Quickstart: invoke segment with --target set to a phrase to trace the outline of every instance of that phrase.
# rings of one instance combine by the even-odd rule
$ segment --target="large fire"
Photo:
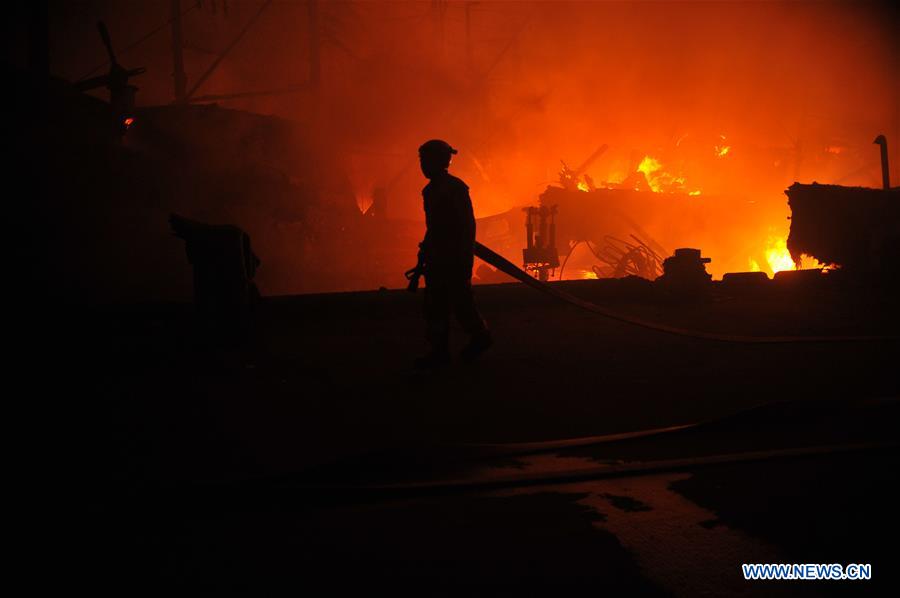
[[[397,274],[410,267],[424,227],[421,192],[424,182],[415,151],[428,138],[443,138],[459,150],[449,170],[468,184],[481,241],[517,264],[523,244],[521,208],[536,205],[547,187],[562,187],[587,209],[559,211],[559,220],[580,234],[556,240],[562,255],[577,238],[640,237],[663,259],[682,246],[702,249],[713,278],[752,268],[770,273],[796,267],[785,246],[791,212],[783,192],[795,182],[881,187],[877,134],[897,137],[896,32],[884,2],[775,2],[762,3],[610,2],[235,2],[229,19],[187,18],[183,33],[195,48],[185,54],[187,77],[194,83],[190,103],[210,104],[195,112],[174,105],[171,46],[155,38],[136,47],[129,61],[148,67],[136,102],[141,109],[112,124],[129,129],[127,151],[152,151],[149,143],[180,144],[200,161],[190,173],[223,167],[231,178],[209,177],[210,190],[172,191],[173,208],[211,221],[238,223],[250,233],[264,262],[260,286],[273,294],[370,289],[404,284]],[[53,21],[60,45],[51,61],[55,77],[83,78],[103,53],[89,9]],[[106,2],[103,16],[116,38],[141,37],[141,24],[168,20],[171,2]],[[563,274],[591,276],[594,255],[581,244]],[[317,36],[305,30],[310,6],[319,6],[318,23],[338,28]],[[197,47],[220,51],[239,36],[242,41],[224,60],[209,61]],[[558,184],[559,159],[569,161],[571,178]],[[10,58],[28,68],[18,37]],[[235,184],[261,179],[246,193]],[[373,255],[359,260],[359,246]],[[106,100],[108,89],[90,92]]]
[[[688,186],[687,178],[680,169],[672,169],[665,165],[662,159],[646,153],[633,169],[633,176],[625,176],[620,173],[609,175],[599,187],[610,189],[630,188],[637,191],[648,190],[654,193],[685,194],[698,197],[703,191],[694,185]],[[796,263],[792,257],[786,245],[787,232],[776,232],[772,230],[766,238],[762,238],[749,246],[757,245],[758,249],[752,256],[746,258],[750,270],[756,272],[762,271],[771,276],[778,272],[806,268],[815,268],[828,270],[832,267],[820,263],[814,258],[805,255]],[[587,174],[583,175],[583,179],[564,167],[561,177],[564,184],[572,185],[580,191],[587,192],[594,189],[593,179]],[[711,153],[717,160],[729,156],[733,148],[724,135],[718,135],[718,139],[711,149]],[[595,271],[575,269],[573,274],[580,278],[593,278],[597,276]]]
[[[649,186],[653,192],[660,193],[686,192],[685,185],[685,177],[680,175],[674,175],[663,169],[661,161],[647,154],[642,160],[638,166],[636,171],[643,174]]]
[[[768,239],[766,248],[764,253],[766,260],[764,266],[767,273],[772,274],[783,271],[796,269],[796,265],[789,252],[786,245],[786,238],[782,236],[773,236]],[[749,260],[750,270],[755,272],[764,270],[760,264],[751,257]]]
[[[798,263],[794,261],[786,245],[786,238],[782,236],[770,236],[764,253],[766,261],[762,267],[754,258],[749,258],[750,270],[755,272],[764,271],[773,275],[778,272],[803,268],[820,269],[829,270],[830,268],[812,257],[803,255]]]

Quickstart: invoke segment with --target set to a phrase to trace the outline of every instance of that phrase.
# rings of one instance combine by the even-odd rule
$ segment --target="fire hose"
[[[423,480],[359,481],[336,482],[331,479],[318,481],[289,473],[271,480],[276,486],[300,490],[305,493],[323,492],[326,496],[336,492],[343,497],[354,495],[365,500],[459,492],[482,491],[528,486],[542,486],[693,470],[699,468],[719,465],[834,456],[843,454],[894,451],[900,444],[895,438],[861,438],[854,442],[848,437],[844,443],[815,443],[769,448],[748,448],[744,450],[722,451],[657,459],[615,459],[615,450],[605,451],[606,458],[599,458],[592,463],[585,461],[562,467],[536,463],[534,468],[511,471],[506,467],[509,458],[540,454],[560,456],[568,449],[607,445],[614,446],[618,443],[695,431],[712,425],[713,431],[737,419],[755,428],[762,413],[781,422],[786,412],[779,408],[769,412],[770,407],[757,407],[720,418],[660,428],[570,439],[517,443],[465,443],[445,447],[459,449],[448,477],[438,476]],[[875,406],[896,407],[898,398],[876,401]],[[797,401],[795,406],[804,410],[806,401]],[[859,403],[854,400],[844,404],[859,408]],[[866,417],[886,417],[883,412]],[[248,480],[240,483],[257,484],[258,480]],[[833,414],[841,418],[840,411]],[[399,471],[393,465],[391,471]]]
[[[442,492],[484,490],[494,490],[515,487],[573,483],[623,477],[633,477],[680,471],[725,464],[749,463],[770,460],[828,456],[858,452],[873,452],[896,449],[899,444],[895,441],[839,444],[739,452],[669,459],[600,464],[578,468],[549,471],[519,472],[431,481],[390,483],[365,485],[301,486],[304,490],[311,491],[327,489],[331,491],[418,492]]]
[[[775,344],[802,343],[850,342],[874,342],[895,341],[900,339],[897,335],[878,336],[872,335],[799,336],[750,336],[697,331],[644,320],[630,315],[620,313],[579,298],[555,286],[538,280],[486,246],[476,241],[474,251],[475,255],[500,271],[539,291],[546,293],[562,301],[607,318],[632,325],[669,334],[711,341],[736,343]]]
[[[825,457],[854,453],[893,451],[899,446],[896,439],[871,439],[852,442],[802,445],[789,447],[763,448],[655,459],[613,459],[614,452],[608,452],[607,458],[593,462],[574,463],[571,467],[546,466],[536,462],[533,469],[524,468],[516,471],[502,471],[507,459],[540,454],[561,456],[566,449],[614,445],[623,441],[630,441],[694,431],[709,426],[717,427],[731,419],[758,412],[759,407],[724,418],[653,429],[561,440],[503,444],[483,443],[455,445],[461,459],[467,455],[488,461],[471,461],[468,468],[457,469],[448,477],[439,476],[434,479],[336,483],[294,482],[294,487],[310,492],[362,493],[365,497],[392,497],[433,493],[481,491],[528,486],[571,483],[684,471],[711,466],[789,459]],[[883,404],[894,405],[897,399],[889,399]]]

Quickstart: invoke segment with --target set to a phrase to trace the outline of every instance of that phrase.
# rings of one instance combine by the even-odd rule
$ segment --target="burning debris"
[[[566,264],[577,247],[583,243],[590,251],[593,256],[601,264],[591,266],[591,271],[582,271],[582,278],[590,279],[609,278],[623,278],[627,276],[635,276],[651,280],[657,278],[662,271],[661,266],[662,258],[645,243],[635,235],[631,235],[632,241],[627,241],[606,235],[599,246],[588,240],[581,241],[571,244],[560,268],[559,277],[562,281]]]
[[[587,266],[599,277],[641,276],[652,280],[659,275],[663,258],[672,254],[670,247],[688,244],[717,248],[727,242],[734,247],[731,237],[761,241],[749,242],[746,253],[731,256],[731,267],[746,268],[748,254],[764,261],[762,254],[765,241],[771,233],[771,219],[768,213],[757,204],[747,201],[738,195],[712,195],[692,196],[684,192],[658,192],[628,188],[600,188],[586,192],[550,186],[540,197],[541,206],[558,206],[556,239],[563,256],[571,254],[582,244],[590,250],[597,269]],[[729,238],[723,240],[719,232],[728,230]]]
[[[756,37],[751,46],[719,26],[732,9],[707,22],[689,18],[682,24],[697,28],[690,39],[721,35],[715,54],[740,60],[725,71],[707,69],[705,45],[666,44],[664,54],[653,43],[685,32],[670,25],[684,12],[676,9],[652,35],[637,8],[577,8],[575,21],[557,7],[536,7],[544,22],[560,18],[564,26],[518,27],[495,56],[477,41],[482,14],[473,34],[467,6],[465,65],[418,52],[389,51],[376,38],[345,47],[359,64],[348,71],[321,55],[317,36],[286,52],[298,36],[283,24],[304,20],[314,34],[322,22],[304,8],[266,3],[260,8],[283,16],[258,22],[255,8],[211,29],[198,20],[199,11],[184,5],[186,18],[171,5],[148,7],[145,13],[171,24],[171,46],[119,44],[134,36],[135,8],[103,14],[114,37],[91,15],[83,40],[67,44],[69,51],[82,44],[87,51],[54,56],[60,72],[84,72],[87,61],[100,64],[64,91],[90,91],[109,103],[85,96],[49,104],[50,144],[73,140],[60,155],[84,156],[88,138],[112,119],[121,148],[110,149],[126,166],[110,174],[106,158],[89,165],[63,159],[62,181],[84,171],[83,192],[106,195],[94,223],[110,221],[108,205],[126,213],[131,207],[119,197],[141,195],[156,228],[141,247],[154,243],[171,210],[205,221],[234,222],[250,233],[266,263],[259,285],[276,294],[398,286],[419,234],[418,180],[402,147],[424,127],[440,121],[467,147],[457,166],[471,183],[481,240],[508,257],[521,255],[522,205],[558,210],[555,240],[538,230],[528,238],[526,262],[539,277],[605,278],[633,275],[655,280],[673,247],[699,246],[716,259],[708,270],[717,279],[728,271],[752,269],[768,275],[810,264],[790,243],[781,190],[792,180],[830,180],[865,184],[869,171],[854,132],[891,122],[893,103],[872,104],[864,120],[839,126],[841,115],[860,111],[854,98],[818,97],[816,123],[792,121],[802,80],[784,81],[755,66],[773,61],[742,49],[763,47],[813,80],[831,81],[841,73],[860,73],[861,57],[838,52],[828,60],[782,52],[766,19],[746,31]],[[584,87],[585,76],[597,73],[593,56],[621,56],[614,85]],[[606,10],[637,18],[635,31],[620,37],[596,36]],[[412,49],[435,36],[385,24],[383,41],[408,40]],[[885,76],[871,76],[857,97],[893,99]],[[66,105],[89,104],[89,111],[103,111],[100,126]],[[93,190],[91,182],[104,176],[123,180],[120,186]],[[597,52],[576,52],[565,44],[579,39]],[[502,278],[490,269],[481,269],[478,282]],[[536,61],[550,48],[564,60]],[[875,56],[891,36],[866,46]],[[871,41],[870,27],[858,26],[856,35]],[[554,182],[535,203],[532,196],[549,180]],[[136,107],[133,84],[139,74],[142,88]],[[380,12],[405,9],[380,7],[369,17],[374,25]],[[838,262],[824,257],[811,263],[820,268]],[[168,295],[185,295],[186,278]],[[369,68],[377,63],[399,67],[396,71]],[[624,39],[632,39],[637,46],[621,52]],[[342,10],[322,7],[329,20]],[[554,173],[554,162],[564,155],[561,171]],[[73,194],[61,184],[54,195]],[[360,97],[358,88],[376,90]],[[793,44],[794,32],[781,41]]]
[[[773,202],[756,202],[745,195],[747,191],[704,193],[688,165],[698,154],[713,162],[733,160],[733,142],[722,133],[712,139],[693,142],[694,158],[690,158],[683,136],[675,142],[670,152],[633,153],[624,168],[621,158],[609,165],[605,176],[592,176],[587,171],[608,148],[603,144],[577,168],[571,168],[563,161],[557,186],[549,186],[540,197],[540,206],[558,210],[558,238],[562,265],[559,271],[560,280],[574,252],[581,246],[587,247],[595,263],[589,264],[576,257],[568,270],[578,278],[616,278],[632,275],[653,280],[662,273],[662,259],[670,253],[664,245],[697,244],[724,256],[718,259],[718,276],[729,270],[749,269],[769,274],[798,267],[786,246],[787,230],[781,231],[772,224]],[[813,259],[813,267],[824,267]],[[810,257],[803,264],[810,265]]]
[[[821,272],[845,266],[856,272],[881,273],[895,267],[897,260],[897,189],[890,189],[886,138],[880,135],[874,142],[881,146],[883,190],[795,183],[787,192],[794,215],[789,234],[773,224],[771,210],[759,209],[754,201],[737,194],[698,197],[704,192],[688,180],[684,159],[667,166],[653,154],[633,154],[628,176],[613,172],[597,183],[585,170],[607,147],[603,145],[577,169],[570,169],[564,161],[559,176],[559,187],[549,186],[540,197],[540,206],[558,210],[558,235],[563,254],[560,278],[575,249],[584,244],[600,264],[575,266],[582,278],[636,276],[653,279],[659,274],[660,255],[669,255],[660,245],[698,244],[724,255],[728,270],[746,269],[769,276],[805,268]],[[708,147],[715,161],[732,155],[732,145],[725,135],[719,135],[715,144]],[[723,245],[715,232],[727,230],[731,242]],[[737,239],[747,239],[742,250]],[[638,246],[622,239],[634,239]]]
[[[750,271],[766,274],[766,270],[774,276],[781,272],[796,270],[804,267],[820,270],[830,270],[835,266],[822,264],[814,258],[805,254],[801,255],[799,259],[795,261],[787,247],[787,237],[780,235],[770,235],[768,239],[764,253],[765,260],[762,264],[753,258],[749,258]]]

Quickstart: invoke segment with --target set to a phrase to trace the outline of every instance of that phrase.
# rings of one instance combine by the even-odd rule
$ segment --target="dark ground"
[[[739,579],[742,550],[772,558],[747,562],[873,562],[875,579],[865,589],[897,588],[885,546],[897,536],[897,454],[894,446],[898,410],[897,341],[773,345],[733,344],[688,339],[612,322],[514,284],[476,288],[477,298],[498,342],[480,363],[424,374],[413,372],[410,360],[423,349],[420,297],[397,291],[275,298],[263,301],[246,343],[214,342],[198,334],[188,306],[145,306],[58,315],[79,324],[60,348],[70,366],[40,382],[57,388],[73,440],[63,458],[77,467],[66,503],[77,572],[101,587],[152,592],[182,586],[223,590],[291,587],[297,592],[325,582],[326,595],[352,590],[370,593],[567,595],[576,592],[699,594],[712,587],[713,595],[800,589],[814,594],[868,582],[790,582],[753,585]],[[703,304],[674,304],[642,282],[563,283],[574,293],[645,319],[702,330],[754,335],[898,334],[900,327],[890,293],[774,287],[752,296],[719,293]],[[335,488],[398,480],[490,478],[507,470],[540,471],[614,461],[652,461],[755,450],[866,443],[880,445],[850,452],[699,468],[688,466],[635,478],[430,493],[400,490],[390,494]],[[459,444],[525,442],[613,433],[721,419],[696,431],[610,445],[608,455],[585,448],[554,452],[532,461],[490,460],[477,451],[458,451]],[[680,575],[653,551],[668,544],[683,555],[697,549]],[[709,561],[710,576],[692,570],[711,553],[732,555]],[[695,533],[718,535],[709,547],[701,534],[685,548],[678,543]],[[653,541],[629,536],[629,529],[646,529]],[[752,409],[771,404],[787,405],[786,411]],[[633,526],[618,515],[645,518]],[[687,532],[665,526],[684,520]],[[624,480],[642,480],[632,492]],[[632,514],[627,505],[650,504]]]

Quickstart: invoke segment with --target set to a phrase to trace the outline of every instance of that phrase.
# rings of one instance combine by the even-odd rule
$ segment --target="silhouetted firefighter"
[[[447,172],[453,154],[458,152],[442,140],[429,140],[419,148],[421,170],[429,182],[423,189],[424,208],[426,217],[426,235],[420,246],[419,261],[416,268],[407,273],[410,280],[410,290],[415,291],[419,275],[424,275],[426,284],[424,306],[427,339],[431,346],[430,353],[416,360],[416,366],[421,369],[444,365],[450,361],[449,348],[450,313],[454,313],[461,326],[472,338],[462,352],[461,359],[468,361],[474,360],[492,344],[491,336],[474,303],[471,280],[474,257],[475,219],[467,185],[463,181]]]

